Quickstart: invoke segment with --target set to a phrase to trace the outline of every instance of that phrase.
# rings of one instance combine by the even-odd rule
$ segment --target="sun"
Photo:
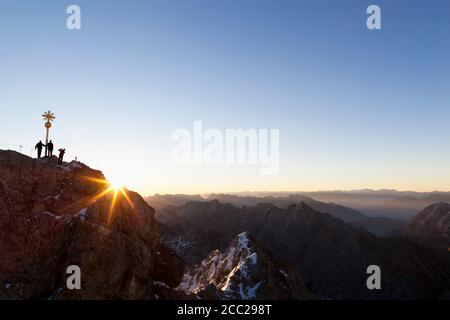
[[[125,186],[122,182],[118,181],[108,181],[110,189],[113,191],[123,191],[125,187]]]
[[[134,209],[135,207],[132,201],[129,196],[124,184],[118,180],[106,180],[95,178],[85,177],[88,181],[96,183],[101,185],[105,185],[105,188],[101,192],[96,195],[92,197],[91,201],[94,202],[104,197],[109,194],[112,194],[112,198],[109,211],[108,218],[108,223],[111,221],[117,201],[121,198],[124,198],[130,207]]]

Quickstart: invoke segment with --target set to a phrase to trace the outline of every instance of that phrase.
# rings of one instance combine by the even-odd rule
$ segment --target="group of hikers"
[[[45,147],[45,158],[51,158],[53,155],[54,145],[51,139],[47,144],[42,143],[42,141],[40,141],[36,144],[35,149],[37,152],[38,159],[40,159],[42,155],[42,151]],[[57,151],[59,151],[58,161],[58,165],[62,165],[63,163],[64,153],[65,155],[66,150],[62,148],[61,148]]]

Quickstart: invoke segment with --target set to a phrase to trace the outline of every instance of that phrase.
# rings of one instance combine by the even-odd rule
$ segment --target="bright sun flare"
[[[110,185],[110,188],[115,191],[123,190],[125,186],[124,185],[124,184],[118,181],[108,181]]]
[[[130,207],[134,208],[134,205],[129,197],[125,188],[124,184],[117,181],[111,181],[94,178],[86,177],[87,180],[103,185],[108,186],[90,200],[95,201],[109,194],[113,194],[112,198],[109,212],[108,217],[108,223],[110,222],[113,215],[115,206],[118,199],[118,197],[123,197],[129,205]]]

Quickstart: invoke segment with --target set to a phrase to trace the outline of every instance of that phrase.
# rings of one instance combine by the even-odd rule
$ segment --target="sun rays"
[[[96,195],[91,199],[91,204],[102,198],[108,195],[112,194],[112,198],[110,206],[108,213],[108,219],[107,221],[109,225],[114,214],[114,210],[116,206],[117,202],[120,197],[123,197],[129,205],[130,207],[134,208],[134,205],[129,196],[126,189],[123,185],[116,182],[109,181],[107,180],[89,177],[84,178],[91,182],[103,185],[106,188]]]

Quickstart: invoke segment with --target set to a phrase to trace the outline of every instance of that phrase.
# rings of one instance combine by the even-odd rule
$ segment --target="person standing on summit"
[[[63,164],[63,160],[64,156],[66,150],[62,148],[61,148],[57,151],[59,151],[59,154],[58,165],[62,165]]]
[[[39,160],[41,158],[42,150],[44,146],[45,145],[41,142],[43,141],[40,141],[36,144],[35,149],[36,151],[37,149],[37,154]]]
[[[54,144],[53,145],[52,140],[50,140],[47,144],[47,152],[48,152],[47,156],[50,158],[51,158],[53,154]]]

